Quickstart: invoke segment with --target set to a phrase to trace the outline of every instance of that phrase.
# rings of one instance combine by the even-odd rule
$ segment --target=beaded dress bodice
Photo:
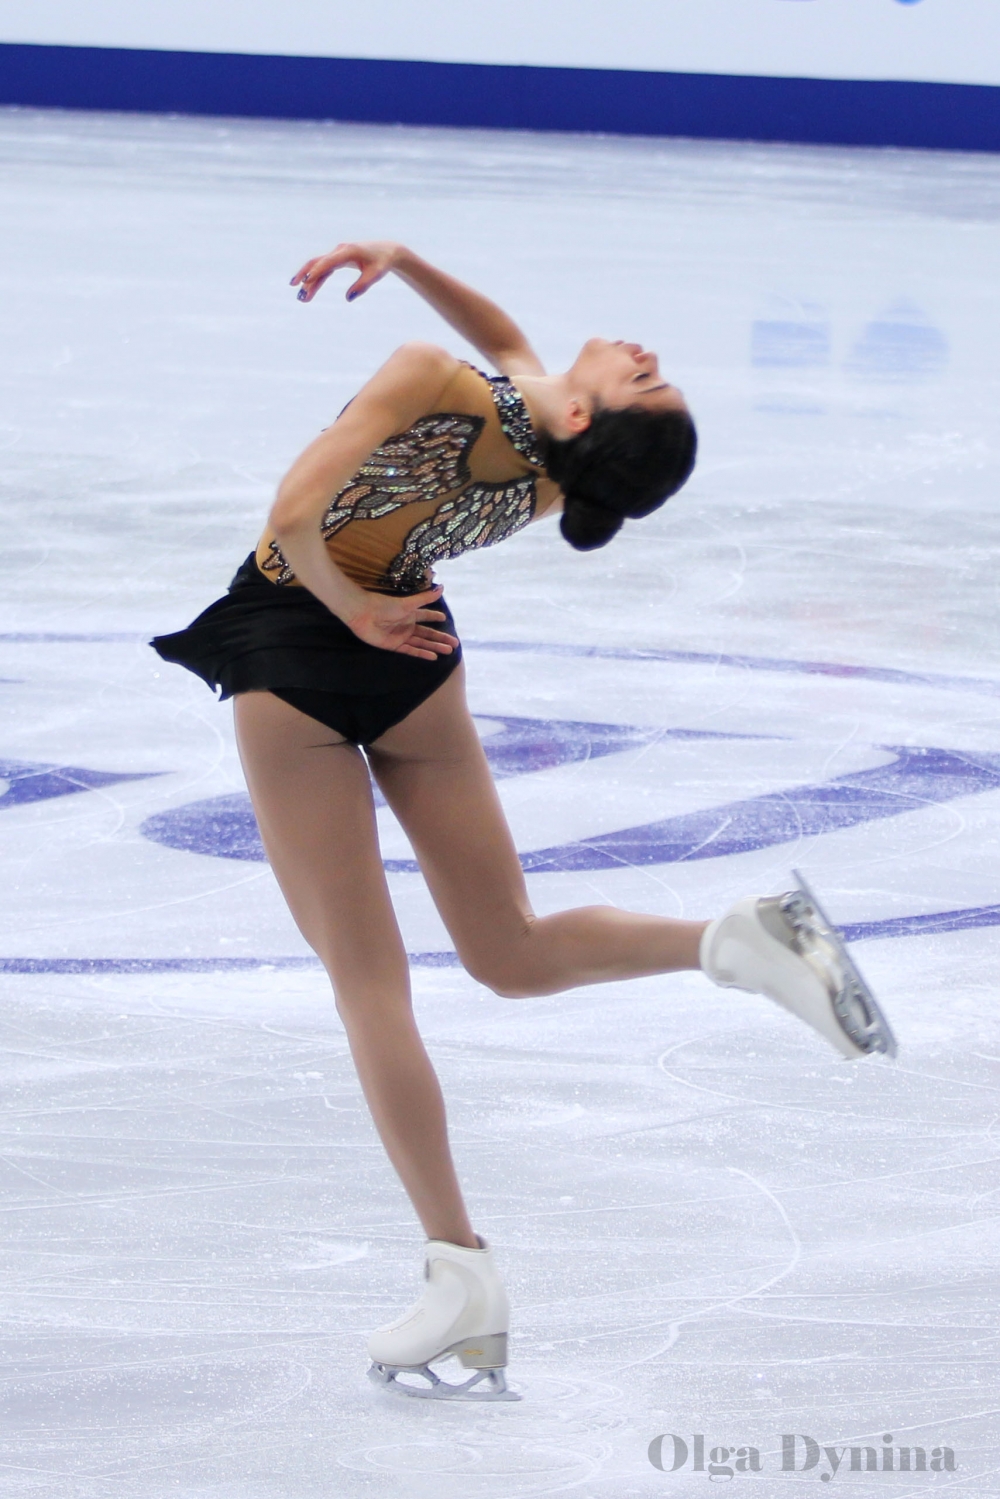
[[[520,394],[507,376],[489,377],[463,364],[444,392],[439,409],[427,413],[377,448],[331,501],[322,518],[321,531],[338,566],[364,588],[407,595],[426,588],[433,565],[471,550],[496,544],[524,527],[537,513],[539,484],[556,493],[544,474],[541,448]],[[257,553],[259,569],[279,586],[297,583],[274,537],[263,537]]]

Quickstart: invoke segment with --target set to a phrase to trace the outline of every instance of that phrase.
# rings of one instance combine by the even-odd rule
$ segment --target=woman
[[[406,958],[379,855],[371,776],[412,842],[431,893],[467,971],[503,997],[546,995],[585,984],[701,968],[717,983],[767,993],[808,1021],[849,1058],[892,1047],[891,1036],[828,928],[801,895],[745,900],[711,925],[592,907],[536,918],[466,699],[459,639],[431,567],[438,561],[500,540],[543,516],[561,512],[561,535],[581,551],[606,544],[627,519],[647,515],[683,484],[694,465],[695,432],[681,392],[661,376],[656,357],[636,344],[590,339],[567,372],[548,375],[518,327],[496,305],[396,244],[363,242],[309,261],[291,282],[307,302],[341,266],[357,269],[350,302],[391,272],[405,281],[501,373],[490,379],[437,346],[409,343],[398,350],[294,463],[279,488],[267,531],[222,598],[181,633],[156,639],[155,648],[233,696],[239,748],[264,847],[297,924],[326,967],[374,1122],[429,1239],[422,1298],[401,1320],[374,1333],[369,1346],[375,1377],[391,1384],[404,1368],[427,1375],[426,1392],[503,1396],[509,1309],[489,1248],[470,1224],[450,1156],[442,1096],[412,1015]],[[443,1386],[426,1366],[451,1352],[473,1373],[462,1386]]]

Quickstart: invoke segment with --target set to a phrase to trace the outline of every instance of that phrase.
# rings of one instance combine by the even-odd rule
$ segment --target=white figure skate
[[[417,1398],[495,1400],[517,1400],[521,1397],[507,1388],[505,1376],[509,1319],[508,1300],[488,1245],[480,1237],[478,1250],[434,1240],[427,1243],[423,1290],[418,1302],[394,1322],[374,1332],[367,1349],[373,1362],[368,1372],[374,1383]],[[428,1367],[431,1363],[454,1356],[473,1373],[462,1384],[449,1384]]]
[[[704,931],[700,952],[703,970],[717,984],[765,994],[809,1023],[849,1060],[878,1052],[895,1057],[897,1044],[877,1002],[853,962],[840,933],[832,926],[799,870],[793,872],[798,887],[780,896],[743,899]]]

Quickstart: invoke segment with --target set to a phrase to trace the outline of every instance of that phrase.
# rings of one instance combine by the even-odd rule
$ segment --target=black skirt
[[[361,640],[306,588],[275,585],[261,575],[252,552],[236,573],[226,595],[208,607],[186,630],[154,638],[150,643],[164,660],[183,665],[220,692],[223,699],[246,691],[267,690],[356,744],[368,745],[408,715],[446,680],[461,659],[461,648],[430,661],[378,648]],[[455,635],[454,621],[442,598],[434,606],[447,616],[438,628]]]

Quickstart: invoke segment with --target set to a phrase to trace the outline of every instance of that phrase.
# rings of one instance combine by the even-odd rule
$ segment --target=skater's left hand
[[[403,598],[365,592],[359,609],[343,616],[345,622],[357,637],[376,647],[433,661],[439,656],[451,654],[459,645],[457,638],[434,627],[432,622],[445,621],[447,617],[443,612],[432,607],[440,599],[443,589],[438,585],[421,593]]]

